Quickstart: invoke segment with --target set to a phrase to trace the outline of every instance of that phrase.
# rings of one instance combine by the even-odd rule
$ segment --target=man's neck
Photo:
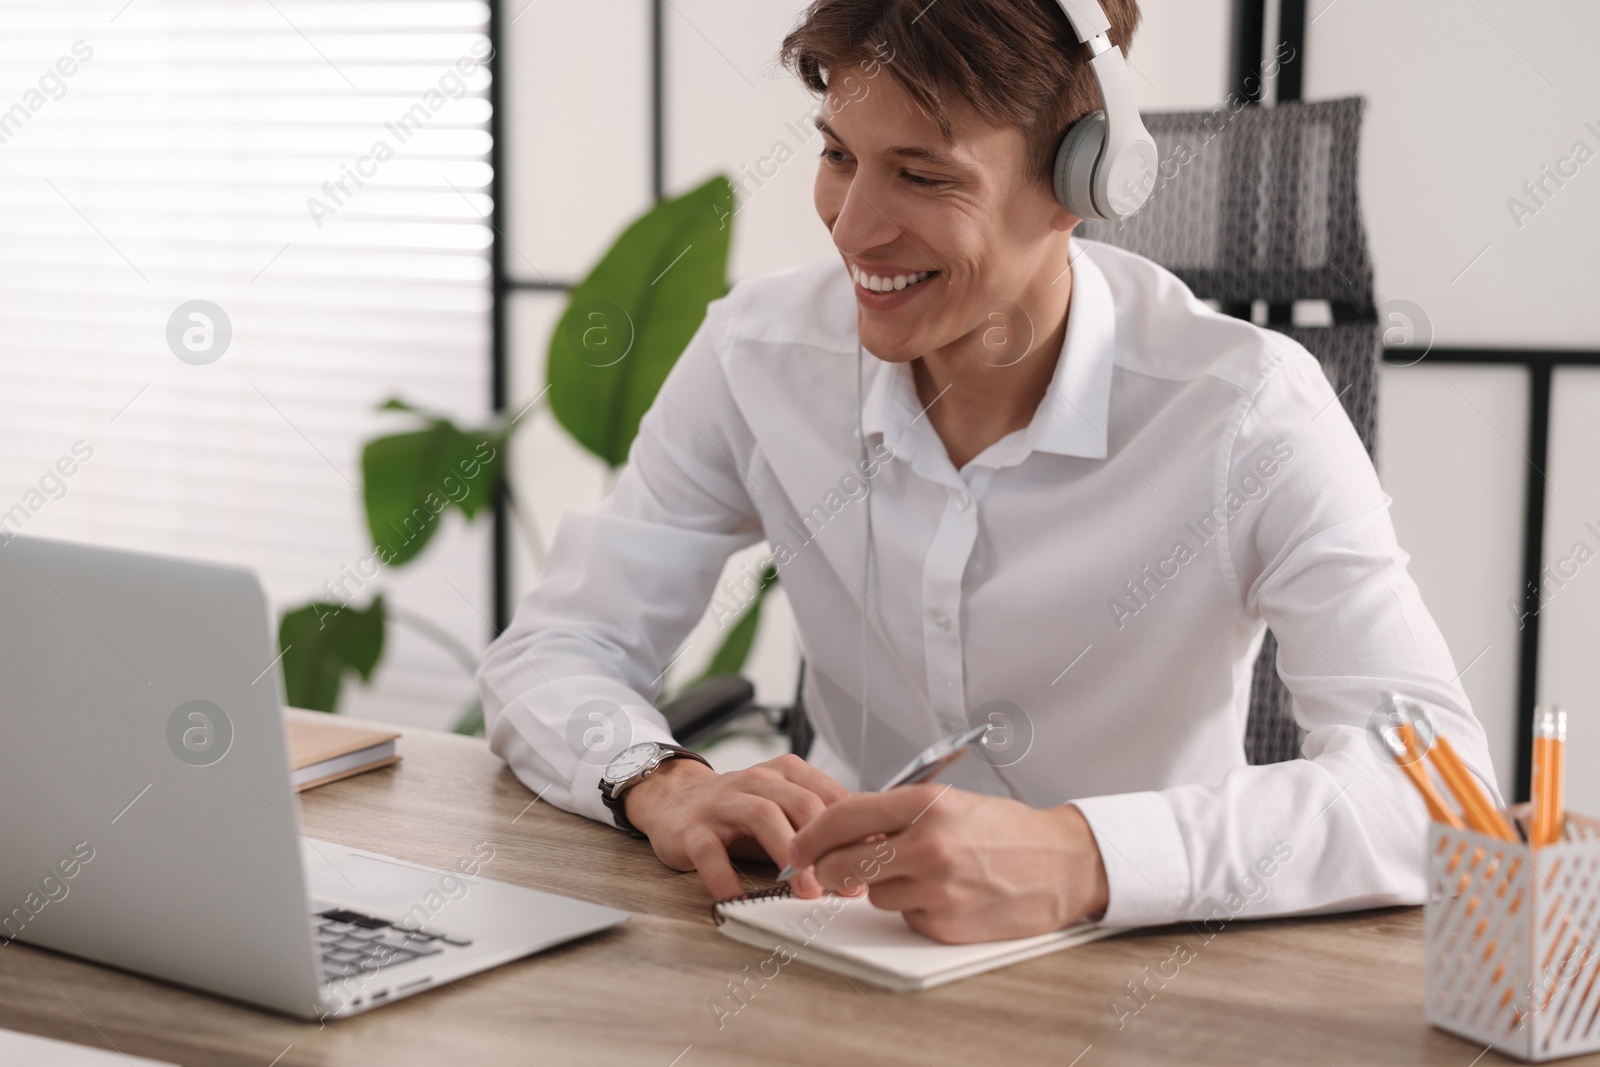
[[[911,368],[919,400],[957,470],[996,441],[1028,425],[1050,385],[1064,344],[1073,285],[1073,273],[1069,262],[1024,296],[1020,308],[998,313],[992,326],[976,329],[949,346],[912,361]],[[1030,332],[1033,338],[1024,355],[1012,347],[1028,344]]]

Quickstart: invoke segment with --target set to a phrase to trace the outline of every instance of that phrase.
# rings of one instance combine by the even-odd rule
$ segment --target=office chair
[[[1118,245],[1162,264],[1183,280],[1201,299],[1215,301],[1231,313],[1246,314],[1256,301],[1268,303],[1267,325],[1299,342],[1318,359],[1370,455],[1375,449],[1377,370],[1382,341],[1373,301],[1372,274],[1357,196],[1358,141],[1364,101],[1355,98],[1228,111],[1148,113],[1144,120],[1160,147],[1162,162],[1152,199],[1139,213],[1121,223],[1085,222],[1076,232],[1084,238]],[[1245,745],[1251,765],[1299,758],[1303,735],[1292,715],[1290,694],[1276,671],[1277,642],[1269,630],[1255,666]],[[1324,326],[1294,326],[1290,310],[1296,301],[1326,301],[1332,322]]]
[[[1363,100],[1353,99],[1203,112],[1149,113],[1143,119],[1161,149],[1161,167],[1150,203],[1123,222],[1083,222],[1078,236],[1117,245],[1145,256],[1172,270],[1202,299],[1214,301],[1230,313],[1248,316],[1256,302],[1268,304],[1267,326],[1288,335],[1318,358],[1370,455],[1375,447],[1377,367],[1382,341],[1372,297],[1372,274],[1357,197],[1357,152]],[[780,709],[755,705],[753,686],[741,677],[713,678],[661,707],[680,743],[691,745],[707,740],[742,715],[758,713],[790,737],[793,751],[806,755],[812,734],[797,690],[794,706]],[[1248,763],[1263,764],[1299,758],[1304,734],[1292,716],[1290,693],[1276,671],[1277,642],[1269,630],[1255,665],[1245,743]],[[1298,301],[1323,301],[1329,306],[1330,325],[1293,326],[1292,307]]]

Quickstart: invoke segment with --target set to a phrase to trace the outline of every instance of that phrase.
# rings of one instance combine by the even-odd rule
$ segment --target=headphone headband
[[[1081,43],[1089,44],[1092,37],[1107,35],[1110,29],[1109,20],[1097,0],[1058,0],[1073,30]]]
[[[1104,109],[1082,117],[1068,130],[1057,152],[1054,177],[1055,192],[1063,207],[1081,218],[1116,221],[1128,217],[1142,207],[1154,189],[1159,153],[1154,141],[1139,116],[1126,61],[1108,38],[1110,23],[1098,0],[1057,0],[1075,35],[1093,53],[1088,63],[1104,101]]]

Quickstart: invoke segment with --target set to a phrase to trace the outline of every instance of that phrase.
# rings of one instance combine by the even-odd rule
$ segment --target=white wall
[[[1381,479],[1393,500],[1392,515],[1401,545],[1411,556],[1410,571],[1452,652],[1463,685],[1490,738],[1497,776],[1505,790],[1512,784],[1519,630],[1516,616],[1504,606],[1520,587],[1525,462],[1517,451],[1527,435],[1527,373],[1513,367],[1424,366],[1383,370],[1378,411],[1378,462]]]
[[[1593,457],[1600,455],[1600,371],[1588,369],[1557,370],[1552,385],[1552,424],[1555,443],[1548,469],[1545,563],[1550,572],[1541,619],[1542,646],[1539,679],[1540,700],[1563,704],[1569,714],[1569,744],[1568,805],[1574,810],[1592,814],[1600,808],[1600,716],[1600,664],[1595,652],[1600,634],[1600,532],[1600,485]]]
[[[1600,153],[1600,73],[1590,53],[1600,34],[1600,7],[1571,0],[1532,6],[1512,0],[1310,1],[1305,92],[1309,100],[1359,94],[1369,101],[1362,146],[1361,191],[1380,300],[1407,299],[1424,309],[1438,345],[1600,349],[1600,301],[1594,300],[1596,244],[1600,237],[1600,158],[1590,161],[1519,225],[1506,203],[1581,140]],[[1495,745],[1497,770],[1506,789],[1512,781],[1518,622],[1504,602],[1519,593],[1522,507],[1528,477],[1541,477],[1526,460],[1526,373],[1426,364],[1384,371],[1380,403],[1379,470],[1392,497],[1401,542],[1412,553],[1414,574],[1461,668],[1488,647],[1462,680]],[[1591,566],[1544,613],[1540,699],[1564,702],[1573,716],[1573,804],[1600,802],[1600,784],[1582,786],[1600,766],[1600,730],[1594,723],[1600,666],[1587,651],[1600,635],[1600,600]],[[1567,554],[1580,536],[1600,551],[1600,539],[1582,531],[1582,521],[1600,516],[1590,460],[1600,399],[1584,372],[1557,374],[1545,552],[1548,562]]]
[[[392,395],[475,425],[488,417],[490,293],[487,245],[488,72],[474,70],[467,95],[449,87],[488,42],[486,4],[329,4],[249,0],[105,5],[55,1],[0,5],[0,331],[0,542],[22,522],[25,534],[248,567],[260,576],[274,613],[333,598],[362,608],[382,589],[391,607],[425,617],[466,645],[482,646],[491,612],[488,529],[447,515],[436,542],[412,565],[376,575],[359,486],[364,442],[414,427],[416,420],[376,411]],[[343,712],[448,728],[476,693],[471,670],[416,631],[394,625],[372,687],[346,682]],[[216,361],[202,366],[181,359],[166,340],[169,320],[185,325],[194,299],[211,302]],[[50,471],[77,440],[94,454],[64,486]],[[402,135],[391,129],[431,92],[440,103]]]
[[[1308,0],[1315,20],[1308,29],[1305,93],[1309,99],[1361,94],[1370,100],[1364,132],[1361,189],[1382,299],[1405,297],[1426,309],[1442,342],[1450,344],[1600,347],[1600,301],[1594,300],[1596,238],[1600,238],[1600,157],[1584,167],[1535,214],[1516,225],[1506,203],[1581,138],[1600,151],[1600,133],[1585,130],[1586,121],[1600,129],[1600,69],[1592,53],[1600,34],[1600,5],[1574,0],[1529,5],[1525,0],[1406,0]]]

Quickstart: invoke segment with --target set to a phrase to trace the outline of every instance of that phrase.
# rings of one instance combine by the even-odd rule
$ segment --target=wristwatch
[[[631,824],[625,815],[624,800],[627,791],[641,782],[664,763],[677,758],[692,759],[710,768],[710,763],[700,754],[682,746],[652,742],[643,742],[630,747],[612,759],[603,772],[599,784],[603,802],[612,813],[618,826],[637,838],[647,837]]]

